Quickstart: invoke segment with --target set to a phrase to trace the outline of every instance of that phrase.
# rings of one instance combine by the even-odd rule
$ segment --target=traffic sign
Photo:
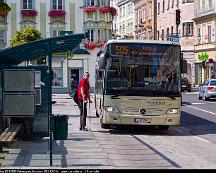
[[[170,35],[170,41],[173,42],[179,42],[179,36],[177,35]]]

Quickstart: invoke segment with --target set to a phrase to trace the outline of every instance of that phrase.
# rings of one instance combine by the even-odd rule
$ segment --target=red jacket
[[[78,98],[79,100],[83,100],[83,98],[81,93],[81,89],[83,86],[85,95],[85,100],[90,98],[90,85],[88,81],[89,80],[83,79],[81,79],[80,82],[78,89]]]

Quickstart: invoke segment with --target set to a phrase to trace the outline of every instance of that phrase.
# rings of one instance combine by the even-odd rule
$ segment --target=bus
[[[96,114],[100,119],[101,127],[107,129],[120,125],[132,125],[139,126],[152,125],[157,126],[162,130],[168,130],[169,126],[176,126],[180,124],[181,90],[181,72],[180,68],[181,60],[181,48],[179,44],[174,42],[153,40],[109,40],[106,45],[104,50],[100,55],[96,63],[95,74],[95,94],[94,98],[95,104]]]

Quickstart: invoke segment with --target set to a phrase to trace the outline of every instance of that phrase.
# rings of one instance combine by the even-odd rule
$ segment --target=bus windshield
[[[180,95],[180,47],[175,45],[155,44],[121,43],[114,43],[110,44],[107,50],[109,53],[109,57],[106,64],[106,71],[105,94],[135,95],[167,95],[172,96]]]

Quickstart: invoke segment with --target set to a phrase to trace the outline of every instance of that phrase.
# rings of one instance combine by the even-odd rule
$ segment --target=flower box
[[[23,16],[33,17],[38,15],[38,12],[35,10],[22,10],[21,13]]]
[[[64,17],[66,14],[67,13],[63,10],[53,10],[49,11],[48,15],[51,17]]]
[[[3,17],[7,16],[9,11],[11,10],[10,6],[6,3],[0,3],[0,16],[4,16]]]
[[[94,42],[91,42],[87,41],[83,43],[84,47],[87,49],[92,50],[96,48],[97,46],[98,45]]]
[[[95,13],[97,10],[98,9],[94,6],[87,6],[83,8],[84,12],[89,13]]]
[[[113,7],[110,7],[110,12],[112,16],[115,16],[117,13],[117,9]]]
[[[2,12],[0,12],[0,16],[5,17],[8,15],[8,12],[6,11]]]
[[[100,8],[99,6],[99,11],[103,13],[109,13],[110,11],[110,7],[106,6],[101,6]]]

